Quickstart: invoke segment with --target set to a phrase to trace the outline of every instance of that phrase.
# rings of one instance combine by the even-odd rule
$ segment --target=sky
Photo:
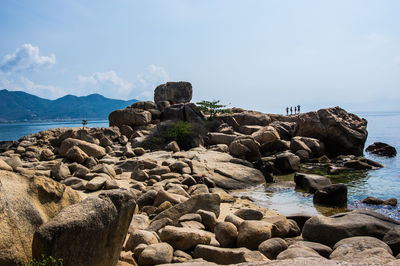
[[[219,100],[230,107],[238,107],[272,113],[283,113],[287,106],[301,105],[304,112],[328,107],[340,106],[352,112],[400,110],[400,0],[337,0],[331,1],[309,0],[244,0],[240,1],[232,0],[158,0],[69,1],[49,0],[1,0],[0,5],[0,89],[21,90],[44,98],[53,99],[69,94],[81,96],[96,93],[115,99],[126,99],[152,100],[155,86],[170,81],[190,81],[193,86],[193,101],[210,100]]]

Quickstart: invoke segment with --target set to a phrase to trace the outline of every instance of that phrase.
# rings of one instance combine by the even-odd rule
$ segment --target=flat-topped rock
[[[182,103],[187,103],[191,101],[193,92],[191,83],[182,81],[180,82],[168,82],[164,84],[162,84],[157,87],[156,88],[154,92],[154,100],[156,103],[166,101],[170,102],[171,104]]]

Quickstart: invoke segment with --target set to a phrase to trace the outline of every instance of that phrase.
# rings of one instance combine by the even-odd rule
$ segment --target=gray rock
[[[296,247],[307,247],[312,249],[319,253],[322,256],[328,259],[333,250],[329,247],[325,245],[319,243],[306,241],[299,241],[297,242],[296,242],[290,246],[291,248]]]
[[[77,204],[65,208],[52,219],[48,222],[44,224],[35,232],[32,245],[32,253],[34,258],[39,259],[43,253],[46,257],[51,255],[55,258],[62,258],[65,265],[114,265],[117,263],[135,206],[133,194],[123,190],[113,190],[101,194],[97,197],[90,197]]]
[[[301,188],[305,190],[307,192],[313,193],[318,190],[324,187],[328,186],[332,184],[329,178],[323,176],[312,174],[296,173],[294,177],[294,179],[297,188]]]
[[[387,232],[384,236],[382,240],[388,245],[389,245],[392,250],[394,255],[397,256],[400,252],[400,226],[395,226]]]
[[[120,127],[123,125],[128,125],[133,127],[136,126],[140,126],[149,124],[151,122],[152,116],[150,112],[144,110],[132,108],[128,108],[124,109],[116,110],[110,113],[109,118],[108,116],[110,126],[116,126]]]
[[[164,84],[162,84],[157,87],[156,88],[154,92],[154,102],[159,103],[157,102],[167,101],[171,103],[171,104],[182,103],[187,103],[191,101],[192,97],[192,86],[189,82],[185,82],[181,81],[182,82],[168,82]]]
[[[276,157],[274,166],[282,173],[292,173],[298,171],[300,168],[300,158],[292,153],[290,152],[283,152],[278,154],[274,157]]]
[[[302,235],[304,240],[321,243],[331,247],[336,243],[342,239],[357,236],[370,236],[382,239],[386,233],[394,227],[400,224],[400,223],[383,215],[370,211],[357,210],[351,212],[338,214],[328,217],[317,215],[307,220],[303,228]]]
[[[281,260],[299,258],[306,258],[310,257],[323,258],[317,252],[310,248],[306,247],[292,247],[294,248],[289,248],[282,252],[277,256],[277,260]]]
[[[316,191],[313,198],[313,202],[319,204],[334,206],[343,206],[347,205],[347,186],[344,184],[334,184],[322,188]]]
[[[234,213],[234,214],[239,217],[245,220],[261,220],[263,217],[263,213],[257,210],[248,208],[242,208],[238,210]]]
[[[70,176],[71,174],[69,169],[64,163],[60,162],[53,167],[52,167],[51,171],[51,175],[54,179],[59,180],[63,180]]]
[[[133,252],[134,252],[135,248],[140,244],[144,244],[149,245],[156,244],[159,242],[154,232],[143,230],[134,230],[136,231],[130,233],[127,241],[125,245],[125,250],[129,250]]]
[[[107,179],[108,178],[104,175],[99,175],[97,176],[96,176],[88,182],[86,184],[86,189],[90,191],[96,191],[102,188],[105,183],[106,183]]]

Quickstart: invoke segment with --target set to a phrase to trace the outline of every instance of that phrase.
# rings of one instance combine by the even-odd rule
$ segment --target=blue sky
[[[98,92],[110,98],[151,100],[155,86],[166,81],[191,81],[194,89],[193,101],[219,99],[224,103],[239,107],[267,112],[282,112],[286,106],[301,104],[304,111],[339,105],[351,111],[383,110],[399,110],[400,89],[400,1],[339,0],[331,1],[304,0],[260,1],[247,0],[207,1],[150,0],[142,1],[117,0],[113,1],[22,1],[1,0],[0,8],[0,89],[21,90],[43,97],[53,99],[67,94],[84,95]]]

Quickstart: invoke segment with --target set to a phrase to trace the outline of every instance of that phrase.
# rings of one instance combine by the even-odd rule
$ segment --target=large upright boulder
[[[322,109],[317,111],[301,114],[299,116],[295,135],[315,138],[323,142],[326,146],[327,151],[332,155],[351,154],[358,155],[362,155],[367,135],[367,129],[366,131],[367,122],[365,119],[359,118],[357,115],[346,112],[343,108],[338,107]]]
[[[200,122],[205,120],[204,116],[202,113],[194,103],[179,103],[181,104],[176,104],[166,107],[161,116],[161,119],[164,120],[187,121],[185,122]]]
[[[152,119],[152,116],[150,112],[146,110],[132,108],[128,108],[116,110],[110,113],[108,118],[109,120],[109,126],[115,126],[120,127],[123,125],[128,125],[133,127],[136,126],[140,126],[145,125],[150,123]]]
[[[44,224],[35,232],[32,244],[32,255],[39,260],[42,254],[56,258],[62,258],[65,265],[116,265],[130,224],[135,207],[134,194],[125,190],[111,190],[101,194],[97,197],[90,197],[77,204],[64,208],[58,215],[48,222]]]
[[[327,217],[320,215],[312,216],[304,225],[302,233],[304,240],[321,243],[331,247],[342,239],[357,236],[368,236],[375,237],[381,240],[389,230],[400,223],[385,216],[372,211],[357,210],[347,213],[343,213]]]
[[[156,103],[164,101],[168,101],[172,104],[183,103],[187,103],[191,101],[192,97],[192,87],[191,83],[182,81],[180,82],[168,82],[164,84],[162,84],[157,87],[156,88],[154,92],[154,100]]]
[[[72,189],[49,178],[41,177],[28,178],[9,171],[0,170],[0,265],[21,265],[21,263],[31,260],[32,252],[32,241],[34,233],[38,228],[41,225],[58,214],[64,208],[68,206],[79,202],[80,198],[77,192]]]

